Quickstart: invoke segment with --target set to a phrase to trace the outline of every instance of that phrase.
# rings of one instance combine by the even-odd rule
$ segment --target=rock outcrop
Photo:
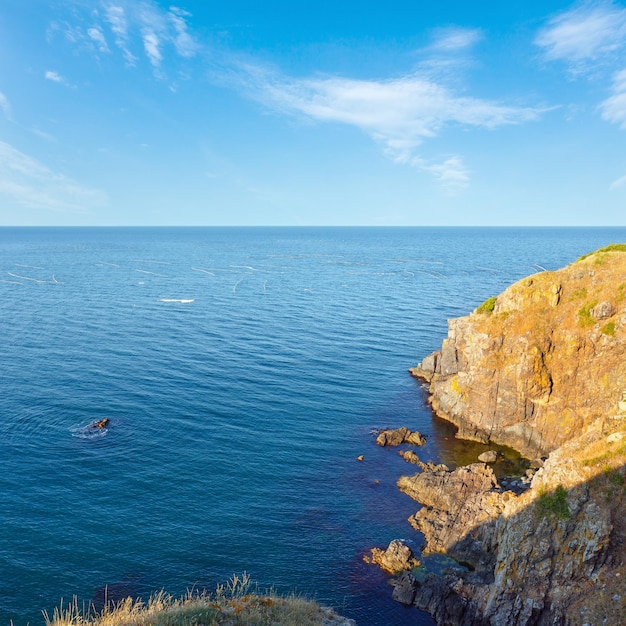
[[[430,401],[436,414],[459,426],[458,437],[509,445],[531,459],[542,456],[583,432],[595,419],[615,413],[626,387],[626,265],[626,252],[605,251],[593,254],[559,271],[539,273],[516,283],[467,317],[449,320],[448,335],[439,350],[427,356],[411,373],[430,382]]]
[[[425,444],[426,440],[423,435],[416,431],[411,431],[405,427],[401,427],[393,430],[384,430],[379,433],[376,440],[376,444],[382,446],[397,446],[406,443],[412,444],[417,446],[421,446]]]
[[[626,435],[626,245],[594,253],[558,272],[544,272],[517,283],[467,317],[449,321],[449,332],[440,350],[426,357],[412,373],[429,381],[432,410],[459,426],[458,437],[509,445],[534,460],[525,480],[531,487],[514,492],[496,478],[490,466],[480,462],[453,470],[437,469],[399,478],[399,488],[423,506],[408,521],[424,535],[423,553],[443,552],[466,565],[466,570],[453,569],[439,576],[431,574],[420,582],[408,571],[395,581],[394,597],[428,611],[440,625],[471,626],[512,626],[626,623]]]

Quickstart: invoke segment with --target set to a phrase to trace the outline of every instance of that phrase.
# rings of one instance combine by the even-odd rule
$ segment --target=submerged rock
[[[503,454],[494,450],[490,450],[482,453],[478,456],[478,460],[485,463],[493,463],[497,461],[503,457]]]

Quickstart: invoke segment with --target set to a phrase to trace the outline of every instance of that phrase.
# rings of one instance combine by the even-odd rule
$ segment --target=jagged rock
[[[371,556],[365,556],[364,560],[369,563],[373,563],[378,565],[384,570],[390,573],[397,573],[406,570],[410,570],[420,565],[419,561],[409,546],[400,540],[392,540],[386,550],[382,550],[374,547],[371,551]]]
[[[471,563],[475,566],[491,556],[484,552],[484,544],[490,543],[494,522],[502,512],[505,504],[514,495],[509,492],[501,493],[493,469],[484,464],[478,463],[465,467],[460,467],[453,471],[440,470],[427,473],[419,473],[412,476],[402,476],[397,482],[401,490],[425,506],[408,519],[412,526],[423,533],[425,540],[424,552],[444,552],[459,561]]]
[[[357,626],[355,620],[343,617],[339,615],[331,608],[324,607],[320,607],[320,610],[322,619],[321,626]]]
[[[424,445],[426,441],[425,437],[416,431],[411,431],[405,427],[401,427],[393,430],[384,430],[379,433],[376,440],[376,444],[382,446],[396,446],[404,443],[408,443],[419,446]]]
[[[490,450],[482,453],[478,456],[478,460],[485,463],[494,463],[502,457],[502,453],[500,453],[494,450]]]
[[[399,454],[404,460],[408,462],[416,465],[424,472],[430,472],[439,470],[443,470],[447,471],[448,467],[444,464],[436,464],[430,461],[428,462],[422,462],[414,451],[410,450],[406,450],[404,451],[400,451]]]

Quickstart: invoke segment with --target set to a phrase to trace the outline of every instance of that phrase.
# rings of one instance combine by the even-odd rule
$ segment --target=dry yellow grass
[[[76,599],[66,604],[62,602],[53,612],[52,616],[44,612],[45,626],[321,626],[332,611],[320,607],[317,603],[297,596],[281,597],[271,592],[266,594],[250,593],[250,579],[245,573],[240,577],[235,575],[224,585],[220,585],[213,594],[191,592],[181,598],[175,598],[163,592],[156,593],[146,602],[128,598],[114,605],[105,607],[100,614],[89,610],[81,610]]]

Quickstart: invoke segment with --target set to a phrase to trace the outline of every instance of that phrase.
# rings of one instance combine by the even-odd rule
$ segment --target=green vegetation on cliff
[[[480,306],[476,308],[476,313],[483,314],[490,314],[494,311],[497,297],[493,296],[484,301]]]
[[[622,252],[626,252],[626,243],[620,243],[618,244],[610,244],[602,248],[592,252],[585,254],[578,258],[576,262],[581,261],[593,255],[601,254],[607,252],[612,252],[617,251]]]

